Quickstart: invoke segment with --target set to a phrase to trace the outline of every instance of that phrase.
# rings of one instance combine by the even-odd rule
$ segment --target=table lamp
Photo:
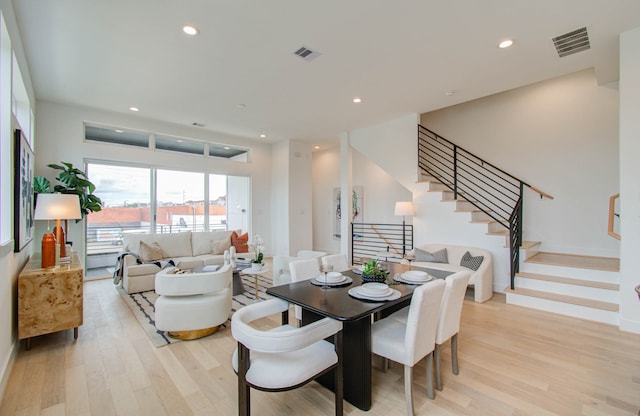
[[[53,267],[56,263],[56,251],[64,258],[62,228],[60,222],[62,219],[82,219],[78,194],[64,194],[56,193],[54,194],[38,194],[34,216],[35,220],[56,220],[56,236],[51,233],[44,233],[42,241],[42,268]]]
[[[396,202],[395,206],[394,215],[403,217],[402,232],[403,259],[406,255],[406,247],[405,226],[405,216],[409,215],[410,216],[414,216],[414,210],[413,203],[409,201],[402,201],[400,202]]]

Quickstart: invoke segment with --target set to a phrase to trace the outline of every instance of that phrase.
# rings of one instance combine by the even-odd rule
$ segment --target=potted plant
[[[363,265],[362,279],[367,282],[383,282],[386,280],[387,272],[381,268],[381,262],[376,259],[371,259],[373,260],[366,261]]]
[[[82,219],[89,213],[101,211],[102,203],[100,198],[92,193],[95,191],[95,186],[87,177],[84,171],[74,167],[73,164],[66,162],[61,162],[63,165],[53,164],[46,165],[49,167],[61,171],[55,179],[58,183],[51,188],[51,183],[44,176],[38,176],[34,178],[34,193],[46,193],[57,192],[65,194],[75,194],[79,197]],[[76,222],[82,221],[79,218]]]
[[[252,262],[251,267],[253,271],[257,271],[261,270],[263,261],[263,254],[264,248],[263,241],[260,235],[255,235],[252,243],[254,250],[255,258]]]

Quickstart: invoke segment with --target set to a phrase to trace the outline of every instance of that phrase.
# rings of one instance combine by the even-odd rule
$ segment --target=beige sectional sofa
[[[187,268],[224,263],[224,255],[222,250],[231,246],[231,231],[187,232],[164,234],[123,234],[123,258],[121,263],[123,287],[127,293],[135,293],[154,289],[155,283],[155,275],[171,260],[176,267]],[[145,259],[142,250],[148,250],[149,245],[161,249],[162,259]],[[248,253],[238,253],[235,257],[254,258],[253,252],[250,248]],[[216,251],[214,255],[214,242]]]
[[[481,248],[437,243],[432,243],[416,247],[417,249],[425,251],[429,253],[436,253],[442,249],[446,249],[447,259],[447,263],[427,261],[420,261],[420,253],[410,251],[410,255],[418,255],[411,265],[418,267],[422,267],[455,272],[462,270],[471,270],[461,264],[462,259],[467,251],[475,258],[482,256],[483,258],[476,270],[471,269],[472,274],[468,284],[474,286],[474,300],[477,302],[484,302],[490,299],[493,295],[493,269],[492,256],[490,252]]]

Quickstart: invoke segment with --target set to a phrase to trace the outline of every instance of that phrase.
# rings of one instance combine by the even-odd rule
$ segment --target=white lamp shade
[[[414,210],[413,203],[409,201],[404,201],[400,202],[396,202],[395,207],[394,215],[399,216],[410,216],[414,215]]]
[[[79,199],[78,195],[68,194],[53,193],[51,194],[38,194],[36,202],[36,207],[34,215],[35,220],[78,219],[82,218],[81,213]]]

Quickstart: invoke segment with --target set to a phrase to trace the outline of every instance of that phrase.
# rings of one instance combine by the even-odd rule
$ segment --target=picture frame
[[[26,137],[20,129],[16,129],[14,134],[15,146],[15,152],[14,165],[15,169],[14,180],[14,252],[20,252],[29,243],[33,240],[34,226],[34,190],[33,186],[34,174],[34,153]]]

